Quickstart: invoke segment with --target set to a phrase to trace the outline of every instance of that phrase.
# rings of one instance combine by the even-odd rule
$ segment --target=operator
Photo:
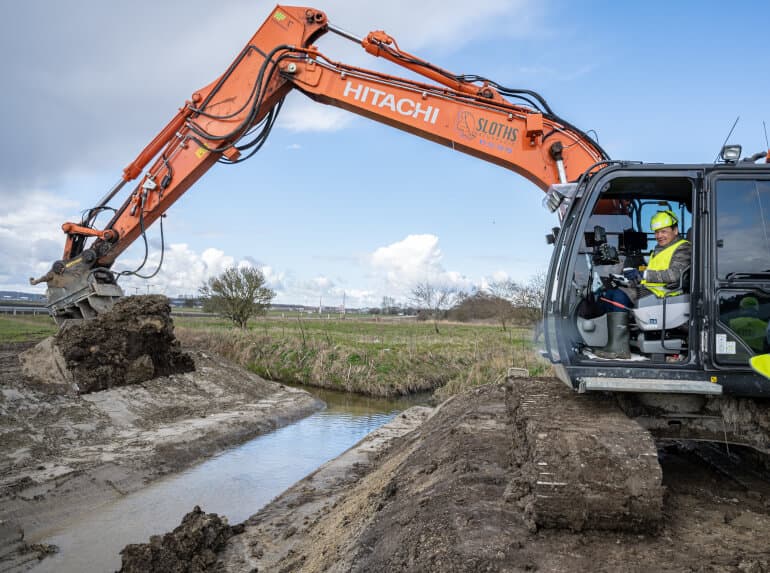
[[[624,269],[623,275],[612,274],[613,288],[606,289],[603,294],[605,310],[609,312],[627,311],[642,297],[652,293],[660,298],[682,294],[683,290],[679,288],[682,274],[691,265],[692,249],[690,242],[679,236],[678,221],[676,215],[670,210],[656,212],[651,219],[650,226],[655,235],[657,244],[651,254],[644,275],[636,269]],[[683,289],[688,285],[682,285]]]
[[[630,358],[628,318],[628,313],[640,298],[651,293],[660,298],[681,294],[685,285],[680,285],[682,274],[690,266],[692,250],[690,242],[679,236],[678,221],[672,210],[656,212],[651,219],[650,226],[655,235],[657,244],[650,256],[649,261],[643,275],[635,268],[624,269],[622,275],[614,274],[610,275],[612,287],[604,291],[600,299],[607,315],[608,341],[604,347],[593,349],[600,358],[625,359]]]
[[[691,265],[692,251],[691,244],[679,235],[678,220],[671,210],[657,212],[651,219],[650,227],[654,233],[657,244],[650,256],[648,264],[641,281],[642,286],[660,298],[682,294],[682,290],[679,285],[683,272]],[[639,292],[640,297],[645,293]]]

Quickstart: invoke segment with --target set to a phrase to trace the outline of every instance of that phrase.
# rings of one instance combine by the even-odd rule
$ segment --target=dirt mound
[[[157,295],[128,297],[118,300],[112,309],[92,320],[72,323],[21,356],[24,373],[34,380],[45,385],[72,390],[81,394],[142,382],[161,376],[194,371],[194,363],[190,356],[181,351],[179,343],[175,338],[170,306],[167,297]]]
[[[521,472],[515,460],[524,456],[525,442],[516,434],[507,403],[509,391],[500,386],[484,388],[456,398],[442,405],[434,416],[425,422],[418,435],[412,436],[407,455],[398,460],[398,468],[377,495],[370,497],[362,514],[371,516],[362,524],[353,550],[352,571],[476,571],[495,570],[495,565],[507,560],[515,561],[517,546],[510,541],[526,537],[531,527],[518,493],[510,489],[512,478]]]
[[[184,517],[181,524],[171,532],[160,536],[152,536],[147,544],[129,544],[121,551],[122,565],[120,573],[174,573],[179,572],[202,573],[210,570],[217,557],[217,552],[223,548],[230,537],[243,531],[242,525],[232,527],[228,525],[226,518],[221,518],[215,513],[206,514],[197,506]]]

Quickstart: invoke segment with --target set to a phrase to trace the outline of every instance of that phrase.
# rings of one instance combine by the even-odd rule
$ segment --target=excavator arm
[[[312,8],[277,6],[221,77],[194,94],[162,130],[124,171],[118,183],[77,223],[67,222],[62,227],[67,237],[63,255],[42,278],[30,279],[31,284],[47,282],[49,309],[59,323],[72,318],[90,318],[110,307],[122,293],[111,267],[118,256],[139,237],[215,163],[238,163],[256,153],[266,140],[288,92],[294,88],[318,102],[339,107],[499,165],[520,174],[545,190],[552,184],[570,182],[609,157],[589,136],[557,117],[539,95],[528,90],[512,90],[477,76],[458,76],[400,50],[393,38],[381,31],[373,32],[361,40],[331,25],[323,12]],[[385,58],[427,79],[425,83],[335,62],[317,50],[314,44],[319,37],[331,31],[359,44],[371,55]],[[108,205],[126,184],[139,180],[120,206],[114,209]],[[95,227],[96,218],[106,210],[114,213],[102,230]]]

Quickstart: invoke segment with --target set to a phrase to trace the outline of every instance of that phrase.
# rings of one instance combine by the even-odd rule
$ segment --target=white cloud
[[[276,291],[276,302],[287,303],[302,303],[312,305],[316,304],[320,296],[328,299],[341,300],[345,289],[336,285],[332,280],[324,276],[317,276],[307,280],[298,280],[289,272],[276,270],[273,266],[260,264],[250,257],[238,259],[217,248],[208,248],[199,253],[185,244],[172,244],[167,247],[162,267],[156,276],[149,279],[143,279],[133,276],[122,277],[120,284],[127,294],[132,294],[149,292],[166,294],[167,296],[188,295],[196,296],[199,288],[210,278],[220,274],[230,266],[259,268],[265,276],[267,286]],[[135,245],[115,266],[116,271],[135,269],[140,264],[144,254],[143,249]],[[148,258],[146,265],[139,273],[147,276],[156,269],[161,255],[156,250]]]
[[[349,126],[355,117],[346,111],[327,106],[322,106],[314,102],[303,100],[293,100],[283,108],[276,125],[285,129],[296,132],[305,131],[337,131]]]
[[[170,296],[183,295],[196,295],[198,289],[209,278],[217,275],[235,264],[235,259],[218,249],[210,248],[200,253],[193,250],[186,244],[172,244],[167,246],[162,266],[157,275],[149,279],[130,276],[121,279],[120,284],[128,295],[148,291],[166,294]],[[115,271],[134,270],[141,263],[143,256],[143,248],[136,245],[123,256],[114,267]],[[150,275],[157,267],[161,254],[154,249],[140,273],[146,276]]]
[[[402,240],[377,249],[368,258],[374,275],[385,281],[385,294],[399,298],[408,298],[411,289],[418,283],[423,281],[465,289],[470,288],[472,282],[460,273],[455,271],[446,271],[442,265],[443,256],[439,244],[439,238],[431,234],[421,234],[417,235],[409,235]]]
[[[48,272],[52,263],[62,257],[65,236],[60,227],[65,220],[64,213],[74,211],[74,203],[60,198],[53,194],[40,191],[29,191],[22,194],[8,196],[0,216],[0,286],[5,290],[17,290],[41,292],[45,287],[30,287],[28,280],[31,276],[38,277]]]
[[[77,207],[73,201],[60,198],[54,194],[42,191],[32,191],[10,196],[4,199],[3,210],[0,214],[0,232],[17,235],[24,241],[43,239],[59,240],[63,243],[64,234],[61,230],[61,225],[64,221],[63,212],[72,211]]]
[[[284,291],[286,287],[287,273],[282,271],[276,271],[273,267],[265,265],[260,267],[265,277],[267,285],[272,289],[278,292]]]
[[[370,276],[359,279],[363,284],[349,284],[349,280],[342,279],[336,280],[321,274],[309,278],[297,277],[293,272],[276,270],[273,266],[260,264],[249,258],[236,259],[217,248],[208,248],[199,254],[184,243],[168,246],[162,269],[157,276],[147,281],[134,278],[122,279],[121,284],[128,294],[150,291],[163,293],[172,296],[197,293],[197,289],[210,277],[222,273],[229,265],[259,267],[266,277],[267,285],[276,291],[276,302],[314,306],[321,302],[325,305],[341,306],[343,299],[347,308],[357,307],[378,306],[383,296],[391,296],[400,301],[408,301],[413,286],[422,281],[468,290],[474,286],[473,282],[460,272],[446,270],[442,264],[443,257],[437,236],[429,234],[414,234],[394,243],[379,248],[363,259]],[[120,269],[134,268],[141,260],[144,251],[134,247],[130,255],[121,259]],[[159,255],[156,251],[150,257],[142,273],[149,273],[156,268]]]
[[[491,284],[501,282],[507,281],[511,279],[510,275],[507,272],[500,270],[494,272],[489,276],[485,276],[480,279],[478,286],[479,290],[485,291],[489,291]]]
[[[328,291],[333,288],[334,288],[334,284],[332,280],[327,277],[319,276],[312,279],[312,283],[320,290],[324,291]]]
[[[423,276],[436,274],[442,271],[441,264],[442,254],[438,246],[438,237],[431,234],[422,234],[418,235],[409,235],[402,240],[377,249],[371,255],[370,259],[373,269],[385,272],[393,281],[398,277],[412,277],[418,279]]]

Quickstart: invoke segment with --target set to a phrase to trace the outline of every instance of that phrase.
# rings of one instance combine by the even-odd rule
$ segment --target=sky
[[[170,208],[164,221],[165,257],[160,271],[152,280],[120,280],[127,294],[152,292],[175,296],[195,296],[202,283],[232,265],[260,266],[279,303],[357,307],[378,306],[385,295],[405,304],[415,284],[426,281],[467,290],[508,278],[522,282],[547,269],[552,249],[543,238],[558,221],[542,207],[542,190],[510,171],[350,113],[316,103],[296,92],[290,94],[267,143],[255,157],[236,166],[216,165]],[[741,117],[728,141],[742,144],[747,155],[767,148],[763,122],[770,123],[766,100],[770,87],[766,40],[770,18],[767,2],[657,1],[634,2],[542,0],[319,1],[312,6],[326,12],[331,23],[362,38],[370,31],[384,29],[407,51],[452,72],[485,76],[503,85],[539,91],[558,115],[585,131],[592,130],[611,158],[670,163],[713,162],[736,118]],[[194,92],[219,77],[275,6],[259,1],[31,0],[7,3],[0,25],[1,73],[4,79],[0,168],[0,289],[44,293],[45,286],[30,287],[27,279],[44,274],[63,252],[62,222],[80,220],[80,213],[106,194],[126,167]],[[405,77],[405,71],[366,54],[360,47],[328,33],[316,43],[328,58]],[[139,240],[116,261],[115,270],[135,268],[145,254]],[[148,232],[151,253],[145,270],[155,270],[162,244],[157,223]]]

